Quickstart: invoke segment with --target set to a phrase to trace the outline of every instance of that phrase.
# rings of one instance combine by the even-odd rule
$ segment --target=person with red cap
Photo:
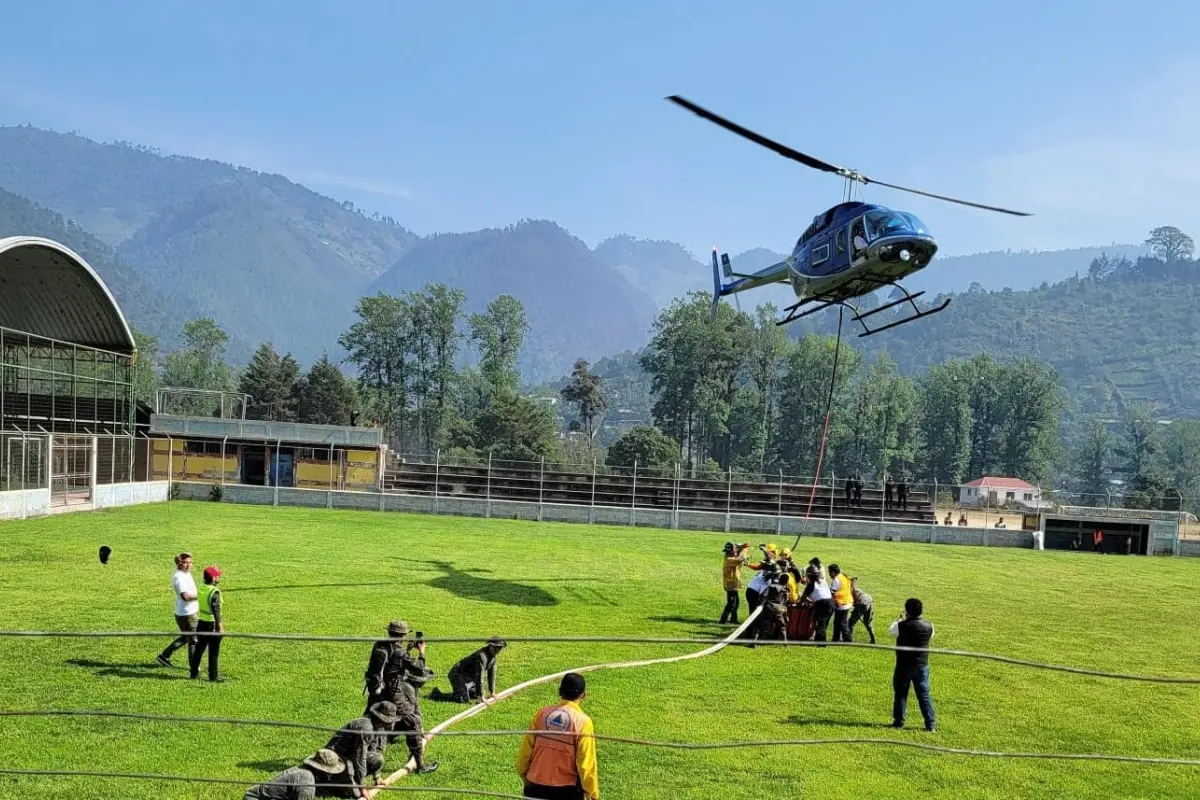
[[[206,567],[203,573],[203,584],[199,590],[198,631],[197,642],[190,658],[190,677],[198,680],[200,665],[206,650],[208,651],[208,679],[212,682],[221,682],[225,680],[218,674],[218,664],[221,636],[203,635],[209,633],[224,633],[222,596],[218,585],[223,571],[216,565]]]

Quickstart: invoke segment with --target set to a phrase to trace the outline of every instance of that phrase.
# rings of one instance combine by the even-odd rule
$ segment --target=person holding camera
[[[417,632],[415,641],[407,641],[408,624],[401,620],[395,620],[388,624],[389,638],[375,643],[372,649],[369,664],[364,676],[364,691],[369,695],[364,716],[379,702],[388,701],[395,705],[398,719],[388,740],[398,737],[403,730],[411,756],[415,762],[415,774],[423,774],[437,770],[438,762],[424,762],[423,723],[416,690],[435,675],[425,664],[425,645],[422,632]],[[412,653],[415,649],[418,655],[414,658]]]
[[[896,649],[896,661],[893,676],[894,702],[892,728],[903,728],[906,715],[909,687],[914,689],[927,732],[936,731],[934,710],[931,702],[928,645],[934,634],[934,625],[923,617],[923,604],[918,598],[909,598],[905,603],[905,610],[889,628],[889,634],[897,639],[897,648],[914,648],[909,650]]]

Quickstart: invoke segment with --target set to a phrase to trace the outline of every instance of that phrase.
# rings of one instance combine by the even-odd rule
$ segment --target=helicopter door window
[[[811,261],[810,262],[813,267],[818,266],[828,261],[830,248],[828,243],[815,247],[812,251]]]
[[[847,246],[847,232],[845,226],[837,231],[835,239],[836,247],[836,251],[838,255],[845,253]]]
[[[864,225],[861,218],[856,220],[851,224],[850,239],[852,246],[852,256],[855,258],[861,257],[865,252],[867,244]]]

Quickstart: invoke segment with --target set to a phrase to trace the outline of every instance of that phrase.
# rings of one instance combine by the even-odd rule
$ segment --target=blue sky
[[[446,0],[424,4],[370,0],[197,3],[40,0],[6,7],[0,62],[0,124],[30,123],[104,140],[123,139],[285,174],[326,194],[386,213],[420,233],[504,225],[524,217],[553,219],[591,245],[615,232],[678,241],[701,255],[714,243],[733,252],[755,246],[786,250],[816,212],[841,199],[841,181],[784,160],[664,102],[664,95],[678,93],[794,147],[892,182],[1036,212],[1032,220],[1011,219],[870,187],[866,199],[914,210],[929,223],[946,254],[1138,241],[1156,224],[1173,224],[1200,236],[1196,201],[1200,193],[1200,3],[1133,3],[1113,0],[830,4],[671,0],[628,2]]]

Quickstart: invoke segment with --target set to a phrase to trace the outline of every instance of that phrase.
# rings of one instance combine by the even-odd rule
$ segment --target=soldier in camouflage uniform
[[[325,747],[338,755],[346,765],[346,783],[364,786],[369,776],[378,783],[384,760],[384,751],[389,741],[388,731],[399,719],[395,705],[387,701],[382,701],[371,706],[367,714],[351,721],[335,734]],[[344,788],[338,796],[353,798],[361,796],[359,790]]]
[[[763,607],[753,633],[753,640],[778,638],[787,639],[788,574],[782,572],[775,575],[763,596]]]
[[[297,767],[291,768],[263,783],[252,787],[245,793],[244,800],[313,800],[320,785],[343,779],[346,768],[344,762],[334,753],[328,750],[320,750]]]
[[[388,736],[389,742],[404,731],[407,745],[416,765],[415,772],[419,775],[437,770],[438,762],[424,763],[423,724],[419,704],[417,690],[435,676],[425,665],[424,642],[405,642],[409,630],[406,622],[397,620],[388,624],[389,639],[377,642],[373,647],[365,676],[365,690],[368,695],[367,714],[376,703],[386,701],[395,705],[397,719],[392,729],[398,732]],[[412,657],[412,649],[417,649],[418,657]]]
[[[506,646],[506,642],[498,637],[492,637],[483,647],[460,660],[449,670],[448,677],[453,691],[448,696],[435,687],[430,696],[434,699],[448,698],[458,703],[468,703],[474,700],[483,700],[496,697],[496,682],[497,660],[500,651]]]

